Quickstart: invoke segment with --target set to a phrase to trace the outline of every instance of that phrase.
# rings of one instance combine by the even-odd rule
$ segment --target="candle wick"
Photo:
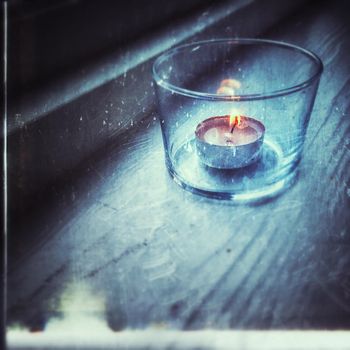
[[[233,132],[236,126],[236,124],[235,122],[231,129],[230,133],[234,133]]]

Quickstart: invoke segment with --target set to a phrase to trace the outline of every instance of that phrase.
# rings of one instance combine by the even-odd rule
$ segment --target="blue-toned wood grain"
[[[260,205],[250,206],[237,206],[196,196],[182,190],[171,180],[165,169],[162,142],[156,111],[135,123],[132,128],[81,165],[80,169],[51,190],[57,192],[45,208],[17,227],[30,236],[35,227],[37,232],[27,242],[11,265],[10,276],[9,323],[21,322],[33,329],[46,327],[46,331],[54,331],[60,321],[88,319],[92,315],[104,326],[114,330],[151,327],[186,329],[216,328],[223,329],[295,329],[350,329],[350,218],[349,213],[350,191],[349,158],[350,154],[349,79],[350,28],[346,16],[346,3],[334,2],[298,12],[288,20],[278,24],[264,35],[298,44],[319,54],[326,65],[309,126],[297,183],[280,197]]]

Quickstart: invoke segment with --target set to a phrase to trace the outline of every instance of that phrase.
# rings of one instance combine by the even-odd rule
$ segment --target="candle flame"
[[[242,124],[242,117],[240,115],[236,115],[232,114],[231,116],[230,114],[230,127],[236,126],[240,127]]]

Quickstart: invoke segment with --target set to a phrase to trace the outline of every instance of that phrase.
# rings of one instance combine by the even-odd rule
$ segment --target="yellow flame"
[[[240,126],[242,123],[242,117],[239,115],[231,114],[230,117],[230,125],[232,128],[233,124],[235,126]]]

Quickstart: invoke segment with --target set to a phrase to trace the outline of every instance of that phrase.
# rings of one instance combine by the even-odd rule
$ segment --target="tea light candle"
[[[232,169],[245,167],[253,163],[259,159],[265,131],[264,125],[259,121],[253,118],[245,116],[227,116],[217,116],[206,119],[197,126],[195,134],[197,153],[201,161],[208,166],[221,169]]]

